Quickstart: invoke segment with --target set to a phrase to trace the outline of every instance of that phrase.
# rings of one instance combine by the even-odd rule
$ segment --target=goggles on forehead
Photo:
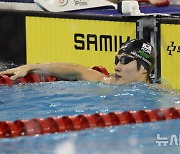
[[[123,56],[119,58],[116,56],[115,59],[115,64],[116,66],[119,62],[124,65],[125,65],[135,60],[135,58],[134,57],[124,56]]]

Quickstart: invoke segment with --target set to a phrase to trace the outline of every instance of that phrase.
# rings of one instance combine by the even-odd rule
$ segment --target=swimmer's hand
[[[5,71],[0,72],[0,75],[10,75],[10,79],[12,80],[16,80],[18,78],[23,77],[27,75],[30,69],[30,65],[23,65],[25,66],[20,66],[15,68],[9,69]]]

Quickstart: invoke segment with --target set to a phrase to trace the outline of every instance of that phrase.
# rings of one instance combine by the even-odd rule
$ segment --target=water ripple
[[[91,114],[92,113],[118,111],[132,110],[149,109],[154,109],[154,108],[178,106],[180,105],[180,96],[166,90],[150,87],[148,85],[140,83],[135,83],[127,85],[120,86],[108,85],[100,83],[76,82],[63,82],[59,82],[49,83],[23,84],[12,86],[0,86],[0,102],[1,120],[14,120],[22,118],[24,119],[26,118],[28,119],[36,117],[60,116],[67,115],[75,115],[83,113]],[[11,115],[7,114],[11,111]]]

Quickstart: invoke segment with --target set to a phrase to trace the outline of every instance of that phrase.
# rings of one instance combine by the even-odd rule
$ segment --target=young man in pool
[[[134,82],[149,82],[149,76],[153,69],[155,58],[155,54],[153,48],[149,43],[142,40],[136,39],[127,42],[122,46],[117,55],[115,58],[115,74],[110,76],[107,76],[95,70],[81,66],[81,65],[69,63],[58,63],[36,64],[29,64],[21,66],[1,72],[0,71],[0,75],[4,74],[11,75],[11,79],[14,80],[20,77],[24,77],[26,74],[31,72],[50,75],[59,78],[72,81],[75,80],[81,80],[93,82],[101,82],[109,84],[115,84],[119,85],[126,84]]]

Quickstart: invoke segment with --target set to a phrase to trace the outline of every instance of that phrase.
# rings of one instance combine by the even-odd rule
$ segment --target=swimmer
[[[155,60],[155,53],[153,48],[151,44],[147,42],[140,39],[133,39],[123,44],[115,58],[115,69],[114,67],[115,72],[113,75],[107,76],[97,71],[77,64],[69,63],[58,63],[36,64],[29,64],[10,69],[0,72],[0,75],[6,74],[7,75],[11,75],[11,79],[14,80],[18,78],[26,76],[27,74],[32,72],[36,73],[49,75],[66,80],[71,80],[69,81],[77,80],[81,80],[93,82],[102,82],[108,84],[112,84],[121,85],[130,83],[135,82],[142,82],[149,83],[149,76],[151,73],[153,69]]]

